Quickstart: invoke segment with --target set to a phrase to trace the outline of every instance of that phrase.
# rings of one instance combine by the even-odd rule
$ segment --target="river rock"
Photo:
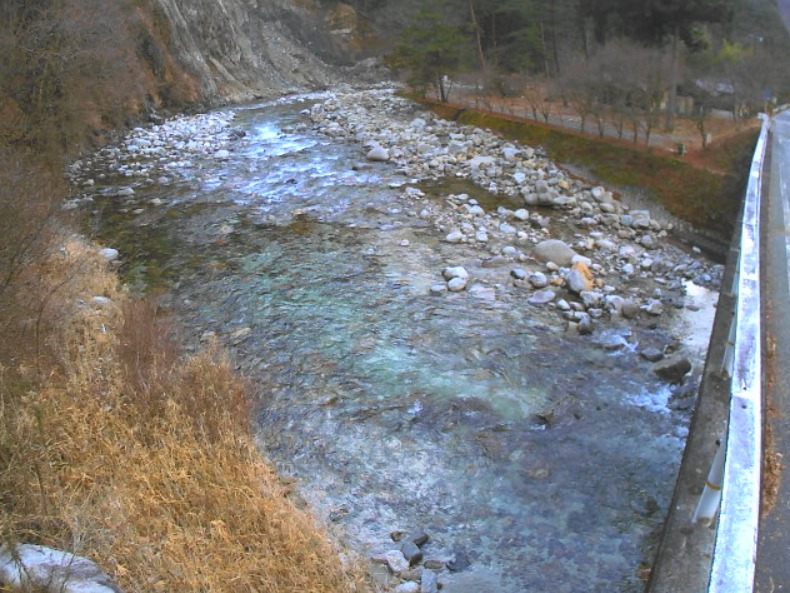
[[[583,262],[579,261],[574,264],[567,277],[568,288],[572,293],[579,294],[585,291],[591,291],[594,285],[592,273],[587,265]]]
[[[398,575],[403,573],[409,570],[410,566],[408,561],[400,551],[396,550],[392,550],[384,553],[384,561],[392,573]]]
[[[571,264],[572,259],[577,253],[563,241],[555,239],[550,239],[537,244],[533,250],[533,257],[538,260],[544,262],[553,262],[561,266],[567,266]]]
[[[520,221],[525,222],[529,220],[530,214],[527,209],[520,208],[513,212],[513,217]]]
[[[644,248],[649,249],[655,249],[657,246],[657,242],[654,236],[650,234],[644,234],[640,239],[640,243]]]
[[[541,289],[547,287],[549,282],[547,276],[542,272],[538,271],[533,273],[529,276],[529,282],[532,287],[537,289]]]
[[[99,250],[99,255],[108,262],[116,261],[119,257],[119,253],[117,249],[111,248],[103,248]]]
[[[518,280],[525,280],[528,275],[527,271],[521,268],[515,268],[510,271],[510,276]]]
[[[376,145],[371,148],[366,155],[366,158],[371,161],[378,162],[385,162],[390,160],[390,154],[388,150],[380,145]]]
[[[646,313],[653,316],[659,316],[663,314],[664,310],[664,306],[660,300],[656,299],[650,299],[643,307]]]
[[[421,588],[420,584],[412,581],[407,581],[409,582],[404,582],[396,586],[393,593],[420,593]]]
[[[460,277],[455,277],[447,282],[447,287],[449,291],[454,292],[461,292],[467,287],[468,280]]]
[[[626,299],[622,304],[620,308],[620,312],[622,316],[626,319],[634,319],[638,316],[640,309],[638,305],[632,300]]]
[[[593,321],[590,315],[586,313],[578,313],[578,322],[576,328],[580,335],[588,335],[593,333],[594,329]]]
[[[528,300],[529,303],[535,305],[543,305],[547,304],[551,302],[556,298],[556,294],[553,290],[549,289],[544,289],[535,292]]]
[[[401,545],[400,551],[411,566],[417,565],[423,558],[423,553],[419,546],[414,541],[408,540]]]
[[[581,290],[579,294],[585,309],[599,308],[604,302],[604,296],[601,292],[594,290]]]
[[[598,340],[598,344],[606,351],[615,351],[623,349],[628,343],[626,338],[618,334],[609,333],[604,335]]]
[[[438,581],[436,573],[432,570],[426,569],[422,570],[420,582],[420,593],[438,593]]]
[[[448,243],[456,244],[464,241],[465,237],[464,233],[460,231],[456,230],[451,232],[445,236],[445,241]]]
[[[50,593],[120,593],[121,589],[111,579],[97,564],[86,558],[40,545],[22,544],[12,550],[7,545],[0,548],[0,583],[14,589],[40,591]]]
[[[639,351],[639,355],[644,359],[650,362],[658,362],[664,358],[664,354],[662,350],[654,347],[648,347]]]
[[[488,167],[496,163],[496,159],[494,157],[481,155],[477,155],[472,158],[468,163],[469,167],[475,170],[482,168]]]
[[[448,266],[442,271],[442,275],[445,279],[449,281],[456,278],[459,278],[465,280],[469,280],[470,276],[466,269],[462,266]]]
[[[491,287],[487,287],[480,284],[474,284],[468,291],[469,295],[482,300],[491,301],[496,301],[496,290]]]
[[[674,384],[679,384],[683,382],[685,376],[691,369],[691,364],[688,358],[684,356],[676,356],[656,364],[653,368],[654,373],[662,379]]]

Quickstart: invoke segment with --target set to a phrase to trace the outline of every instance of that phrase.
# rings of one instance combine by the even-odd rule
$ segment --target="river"
[[[431,538],[423,549],[448,593],[474,591],[584,593],[640,592],[675,481],[704,350],[690,354],[695,370],[681,390],[660,380],[638,352],[651,345],[659,349],[682,347],[678,313],[667,313],[661,323],[611,318],[590,336],[569,330],[555,308],[529,304],[530,291],[511,284],[510,266],[483,256],[475,245],[449,243],[419,211],[451,208],[441,187],[417,184],[391,163],[367,163],[359,145],[334,140],[317,132],[303,112],[319,97],[225,109],[169,138],[166,150],[149,141],[128,141],[72,168],[86,207],[86,229],[97,240],[122,252],[122,275],[131,286],[161,294],[162,301],[181,321],[190,349],[216,338],[230,350],[239,370],[248,377],[258,399],[256,422],[260,447],[282,473],[298,479],[300,493],[349,545],[370,558],[397,547],[392,532],[425,530]],[[433,290],[448,265],[465,265],[482,289],[457,293]],[[467,184],[462,187],[481,204],[506,201]],[[690,313],[698,334],[709,330],[709,320],[695,305]],[[404,196],[404,187],[421,187],[423,191]],[[152,137],[151,128],[130,137]]]

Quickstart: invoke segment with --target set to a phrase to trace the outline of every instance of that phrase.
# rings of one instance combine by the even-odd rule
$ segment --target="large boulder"
[[[569,266],[572,262],[574,256],[578,255],[574,250],[563,241],[554,239],[550,239],[537,244],[533,250],[533,257],[539,261],[546,263],[552,262],[560,266]]]

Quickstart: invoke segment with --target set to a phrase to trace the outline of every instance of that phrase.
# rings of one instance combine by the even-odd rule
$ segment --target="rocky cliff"
[[[382,76],[369,60],[361,69],[357,63],[360,55],[352,49],[358,21],[353,7],[341,3],[328,8],[310,0],[295,1],[283,0],[156,0],[169,30],[171,50],[197,81],[204,99],[210,103],[245,100],[280,95],[285,92],[313,90],[327,87],[359,74],[375,79]]]

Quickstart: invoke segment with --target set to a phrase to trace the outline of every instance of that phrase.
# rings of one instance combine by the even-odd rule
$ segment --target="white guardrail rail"
[[[694,518],[715,512],[720,492],[721,502],[708,593],[748,593],[754,590],[755,569],[761,492],[762,449],[761,328],[760,269],[760,218],[763,168],[770,124],[770,118],[763,115],[763,123],[751,167],[743,211],[738,263],[733,288],[735,299],[734,313],[724,368],[730,376],[730,398],[728,432],[714,461],[705,489],[708,494],[715,494],[715,503],[702,510],[704,494]]]

